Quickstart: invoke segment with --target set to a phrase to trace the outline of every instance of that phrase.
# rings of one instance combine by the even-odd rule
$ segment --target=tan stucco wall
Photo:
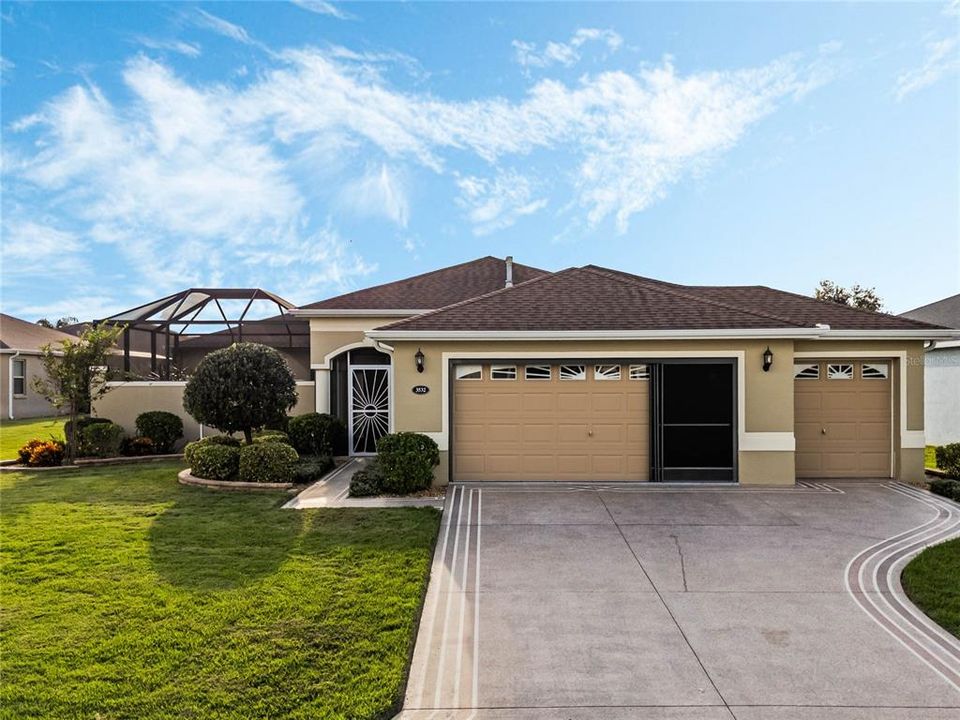
[[[746,452],[742,451],[738,453],[738,474],[742,485],[794,485],[796,476],[794,453],[789,451]]]
[[[20,419],[49,416],[60,414],[45,398],[33,389],[32,384],[35,378],[46,375],[43,371],[40,356],[21,354],[18,358],[26,361],[25,394],[13,396],[12,414],[14,419]],[[2,419],[10,419],[10,359],[12,355],[3,353],[0,357],[0,393],[2,393]]]
[[[94,403],[93,414],[99,417],[105,417],[122,426],[128,434],[136,433],[135,420],[140,413],[153,410],[161,410],[177,414],[184,422],[184,437],[187,441],[197,439],[200,435],[200,426],[183,408],[183,394],[186,382],[131,382],[129,383],[111,383],[111,390]],[[298,402],[289,414],[296,415],[314,412],[315,402],[314,386],[312,382],[297,382]],[[204,434],[216,434],[215,430],[205,427]]]
[[[366,341],[365,331],[369,330],[401,320],[403,317],[365,316],[353,316],[333,318],[310,318],[310,365],[323,365],[327,355],[348,345]]]

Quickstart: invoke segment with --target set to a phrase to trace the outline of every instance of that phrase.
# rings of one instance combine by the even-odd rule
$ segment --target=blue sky
[[[2,3],[2,302],[5,311],[26,317],[103,316],[189,286],[260,286],[302,303],[491,253],[549,269],[593,263],[691,284],[764,284],[810,294],[820,278],[875,286],[895,313],[960,291],[960,7],[957,2],[884,4],[576,4],[330,3],[306,0],[298,3]]]

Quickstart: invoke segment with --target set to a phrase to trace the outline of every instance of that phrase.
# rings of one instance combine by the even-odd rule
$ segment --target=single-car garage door
[[[457,365],[453,367],[453,478],[459,481],[500,480],[647,480],[649,476],[649,370],[645,364],[564,364],[543,362],[526,364],[489,364]]]
[[[891,477],[891,365],[890,361],[811,360],[794,363],[796,467],[797,478],[864,477]]]

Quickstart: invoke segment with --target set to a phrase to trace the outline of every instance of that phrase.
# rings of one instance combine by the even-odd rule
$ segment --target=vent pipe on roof
[[[509,288],[513,287],[513,260],[512,256],[507,256],[505,260],[506,270],[506,274],[505,287]]]

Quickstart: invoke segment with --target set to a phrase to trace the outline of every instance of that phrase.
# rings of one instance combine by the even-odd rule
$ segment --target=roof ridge
[[[555,272],[545,272],[544,274],[523,282],[507,287],[503,287],[475,297],[466,299],[443,307],[430,310],[426,312],[381,326],[375,329],[393,329],[406,323],[432,316],[445,311],[463,306],[522,287],[578,269],[579,268],[567,268],[563,270]]]
[[[837,307],[863,314],[874,316],[884,316],[896,319],[903,319],[921,326],[919,329],[939,328],[937,325],[895,315],[890,313],[873,311],[827,300],[823,300],[816,297],[779,289],[764,285],[758,286],[759,287],[779,293],[820,303],[833,309]]]
[[[674,287],[684,288],[689,287],[681,285],[670,287],[661,287],[658,281],[651,282],[639,276],[632,275],[629,279],[621,275],[615,274],[593,267],[585,267],[584,270],[605,276],[626,284],[636,284],[656,287],[661,291],[696,301],[766,319],[771,319],[783,322],[792,327],[806,327],[804,325],[775,314],[758,312],[739,305],[731,304],[675,289]]]
[[[368,287],[362,288],[304,305],[298,306],[300,309],[330,301],[335,299],[369,291],[388,287],[427,277],[487,260],[492,260],[505,263],[505,260],[489,254],[477,258],[431,270],[411,276]],[[519,266],[549,274],[549,272],[532,266],[514,262],[514,266]]]

